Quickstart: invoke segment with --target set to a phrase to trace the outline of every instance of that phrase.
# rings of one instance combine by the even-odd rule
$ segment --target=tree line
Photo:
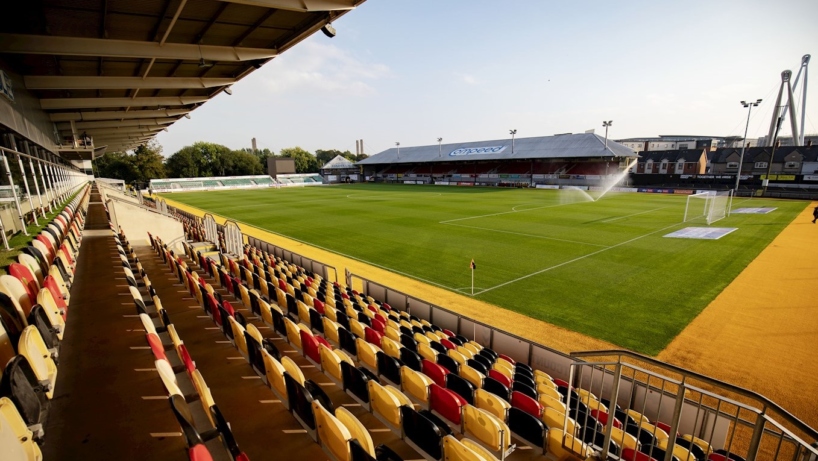
[[[128,183],[146,183],[151,179],[254,175],[265,174],[267,170],[267,159],[271,157],[293,158],[297,173],[314,173],[319,171],[322,166],[338,155],[354,162],[368,158],[366,154],[354,155],[350,151],[328,150],[318,150],[313,154],[299,147],[283,148],[277,155],[268,149],[256,150],[245,148],[234,150],[219,144],[201,141],[182,148],[168,157],[163,157],[161,146],[154,141],[139,147],[132,153],[122,152],[109,152],[94,161],[95,176],[123,180]]]

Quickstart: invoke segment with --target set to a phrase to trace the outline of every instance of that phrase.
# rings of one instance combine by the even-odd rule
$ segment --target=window
[[[727,169],[737,169],[738,167],[738,162],[728,162],[727,165]]]
[[[689,145],[687,144],[679,144],[678,149],[680,150],[685,149],[689,149]]]
[[[790,169],[794,169],[799,167],[799,162],[786,162],[785,167],[785,168]]]
[[[768,162],[755,162],[754,168],[759,169],[768,167]]]

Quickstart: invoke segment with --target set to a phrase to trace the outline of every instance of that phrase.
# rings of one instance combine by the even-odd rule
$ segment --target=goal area
[[[683,222],[687,222],[703,217],[708,225],[725,218],[730,214],[732,199],[732,190],[727,191],[708,191],[700,192],[688,196],[686,204]]]

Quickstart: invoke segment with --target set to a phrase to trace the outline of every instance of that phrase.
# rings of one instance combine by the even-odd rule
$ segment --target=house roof
[[[818,161],[818,146],[780,146],[775,149],[773,162],[783,162],[785,158],[795,151],[804,156],[803,161],[812,162]],[[772,147],[751,147],[745,149],[744,162],[755,162],[756,158],[761,156],[768,157]],[[733,154],[741,155],[741,147],[736,148],[725,148],[716,150],[716,156],[713,161],[715,163],[728,163],[727,158]]]
[[[355,169],[356,167],[352,162],[340,155],[337,155],[323,166],[322,169]]]
[[[514,139],[513,145],[510,138],[494,140],[453,143],[447,144],[390,148],[357,163],[359,165],[372,165],[402,163],[416,163],[494,160],[516,160],[572,158],[616,158],[637,157],[633,150],[609,139],[606,150],[604,138],[593,133],[584,133]]]

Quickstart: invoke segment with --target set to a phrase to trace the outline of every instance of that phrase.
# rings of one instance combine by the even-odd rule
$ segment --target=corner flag
[[[476,269],[476,265],[474,261],[474,259],[472,259],[470,264],[470,268],[471,270],[475,270]]]
[[[470,266],[471,272],[471,294],[474,295],[474,272],[476,269],[476,263],[475,265],[474,259],[472,259],[469,266]]]

